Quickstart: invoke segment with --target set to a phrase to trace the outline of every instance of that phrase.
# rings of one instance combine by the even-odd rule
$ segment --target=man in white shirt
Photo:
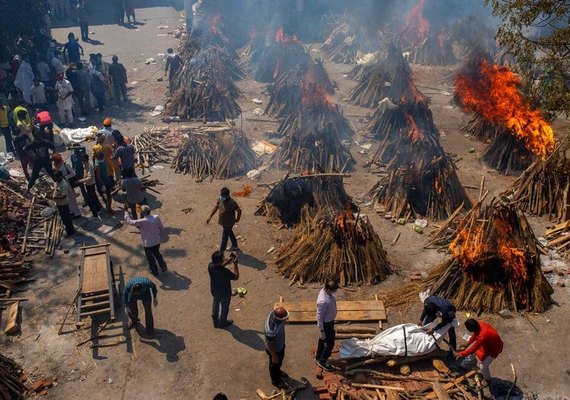
[[[31,103],[36,110],[45,111],[47,110],[47,99],[45,91],[45,86],[43,82],[41,82],[36,78],[34,78],[32,88],[31,86],[30,93]]]
[[[62,125],[66,123],[73,124],[73,115],[72,111],[73,105],[73,88],[70,82],[64,78],[63,72],[57,75],[57,81],[55,87],[58,96],[56,104],[57,104],[59,117]]]

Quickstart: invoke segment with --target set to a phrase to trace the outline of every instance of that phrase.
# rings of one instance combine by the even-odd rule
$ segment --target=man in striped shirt
[[[138,303],[139,299],[142,303],[145,311],[145,325],[147,336],[150,338],[154,337],[154,324],[151,303],[151,299],[155,307],[158,305],[157,296],[157,287],[151,280],[145,277],[133,277],[128,280],[125,286],[123,297],[125,307],[129,318],[128,329],[132,329],[135,324],[139,323],[138,312]]]

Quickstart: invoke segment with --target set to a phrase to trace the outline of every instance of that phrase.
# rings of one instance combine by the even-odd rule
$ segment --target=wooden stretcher
[[[79,290],[77,298],[77,308],[76,323],[79,324],[84,318],[107,314],[112,322],[115,320],[115,304],[114,297],[117,293],[116,283],[109,251],[109,243],[82,247],[81,261],[79,273]]]

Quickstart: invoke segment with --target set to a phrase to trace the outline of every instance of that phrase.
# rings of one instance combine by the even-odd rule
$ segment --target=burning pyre
[[[312,215],[322,208],[328,208],[333,211],[345,208],[349,205],[352,210],[356,212],[356,208],[350,196],[345,191],[342,176],[314,175],[304,175],[290,178],[288,173],[284,178],[275,185],[267,196],[259,205],[255,214],[264,216],[273,223],[280,224],[290,227],[300,222],[303,208],[307,206]]]
[[[283,120],[278,131],[287,135],[272,158],[272,162],[280,168],[284,168],[294,172],[343,172],[351,169],[354,163],[352,156],[349,151],[341,142],[341,138],[350,137],[353,132],[348,121],[341,113],[339,108],[328,97],[324,89],[317,85],[312,85],[303,90],[302,108]]]
[[[377,50],[379,46],[378,40],[368,33],[363,26],[356,30],[347,22],[339,22],[330,33],[319,50],[326,60],[330,62],[349,64],[355,63],[359,53],[366,53]]]
[[[328,94],[334,94],[335,89],[323,65],[321,60],[315,60],[309,59],[307,63],[300,65],[293,69],[283,74],[272,84],[268,86],[268,91],[270,99],[264,113],[276,118],[283,118],[296,112],[301,108],[304,95],[311,96],[307,92],[316,86],[318,91],[324,90]]]
[[[446,31],[441,31],[437,33],[431,33],[417,45],[412,48],[410,52],[410,62],[415,64],[426,65],[452,65],[458,62],[453,52],[452,44]]]
[[[179,149],[175,156],[171,167],[177,172],[191,175],[199,180],[209,177],[219,179],[226,179],[242,175],[255,168],[257,164],[256,156],[248,139],[242,131],[231,128],[225,129],[209,129],[202,133],[190,133],[188,139]]]
[[[553,290],[541,270],[539,252],[534,234],[523,213],[513,203],[507,204],[495,200],[488,206],[483,206],[479,203],[464,217],[459,220],[456,231],[449,247],[452,257],[429,272],[428,276],[419,286],[416,284],[396,290],[389,301],[391,305],[400,304],[416,296],[418,291],[429,289],[431,293],[441,296],[453,302],[458,309],[495,313],[505,309],[516,311],[521,310],[544,312],[553,302],[551,297]]]
[[[484,158],[490,166],[502,172],[519,171],[529,165],[531,161],[530,153],[540,157],[544,158],[554,150],[555,142],[552,128],[544,119],[539,111],[532,109],[520,91],[521,79],[506,66],[498,66],[485,59],[479,59],[468,64],[464,70],[456,76],[455,93],[456,100],[465,111],[479,114],[483,120],[487,122],[487,126],[496,126],[505,130],[495,137]],[[478,137],[492,137],[494,133],[478,133]]]
[[[304,47],[296,37],[284,34],[283,28],[279,28],[275,35],[274,41],[264,48],[255,74],[255,79],[260,82],[272,82],[288,71],[293,69],[298,65],[306,63],[309,57],[307,52]]]
[[[222,48],[215,46],[209,46],[195,54],[193,58],[187,61],[173,79],[169,95],[169,100],[166,105],[165,110],[166,115],[174,115],[184,119],[200,119],[204,121],[222,121],[235,118],[240,115],[241,111],[236,99],[242,96],[242,93],[233,80],[241,79],[244,75],[243,71],[238,67],[235,58]]]
[[[314,215],[306,207],[302,213],[301,221],[294,231],[290,241],[279,249],[275,263],[279,272],[293,281],[306,282],[323,282],[328,279],[335,279],[343,286],[351,284],[373,284],[384,280],[392,272],[380,239],[365,215],[355,214],[350,210],[333,212],[328,208],[322,208]]]

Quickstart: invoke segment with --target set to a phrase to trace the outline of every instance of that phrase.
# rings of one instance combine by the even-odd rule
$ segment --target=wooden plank
[[[344,321],[374,321],[379,320],[386,319],[386,315],[384,311],[380,310],[372,311],[363,310],[365,311],[339,311],[335,320],[343,322]],[[288,322],[316,322],[316,311],[314,312],[290,312]]]
[[[397,391],[392,389],[385,389],[386,395],[386,399],[389,400],[399,400],[400,398],[400,397]]]
[[[5,334],[12,334],[16,333],[20,330],[20,326],[18,322],[19,308],[19,302],[15,302],[7,307],[7,321],[5,329]]]
[[[95,245],[87,246],[80,247],[81,250],[85,250],[95,248],[101,247],[105,247],[110,246],[110,243],[102,243],[104,244],[99,244]]]
[[[440,382],[432,382],[432,385],[434,392],[439,400],[451,400],[450,396],[448,395],[446,391],[443,387]]]
[[[107,300],[99,302],[91,303],[86,303],[82,302],[81,306],[82,310],[88,309],[91,308],[95,308],[103,306],[107,306],[107,308],[110,304],[110,302],[108,298]]]
[[[445,391],[450,390],[457,384],[461,383],[466,379],[473,377],[476,373],[476,371],[471,371],[460,377],[455,379],[454,381],[446,383],[442,386]],[[438,398],[436,393],[432,392],[426,396],[426,399],[436,399]]]
[[[104,309],[97,310],[86,312],[81,312],[81,317],[83,318],[89,316],[101,314],[110,312],[111,311],[110,308],[106,308]]]
[[[88,293],[100,291],[108,289],[107,262],[106,254],[99,254],[91,256],[92,255],[85,254],[83,261],[83,272],[82,293]]]
[[[371,300],[367,301],[337,301],[337,311],[365,311],[369,310],[371,311],[384,310],[384,303],[380,300]],[[275,306],[280,306],[286,308],[290,312],[306,312],[304,311],[316,312],[316,302],[307,301],[305,302],[288,302],[276,303]]]

